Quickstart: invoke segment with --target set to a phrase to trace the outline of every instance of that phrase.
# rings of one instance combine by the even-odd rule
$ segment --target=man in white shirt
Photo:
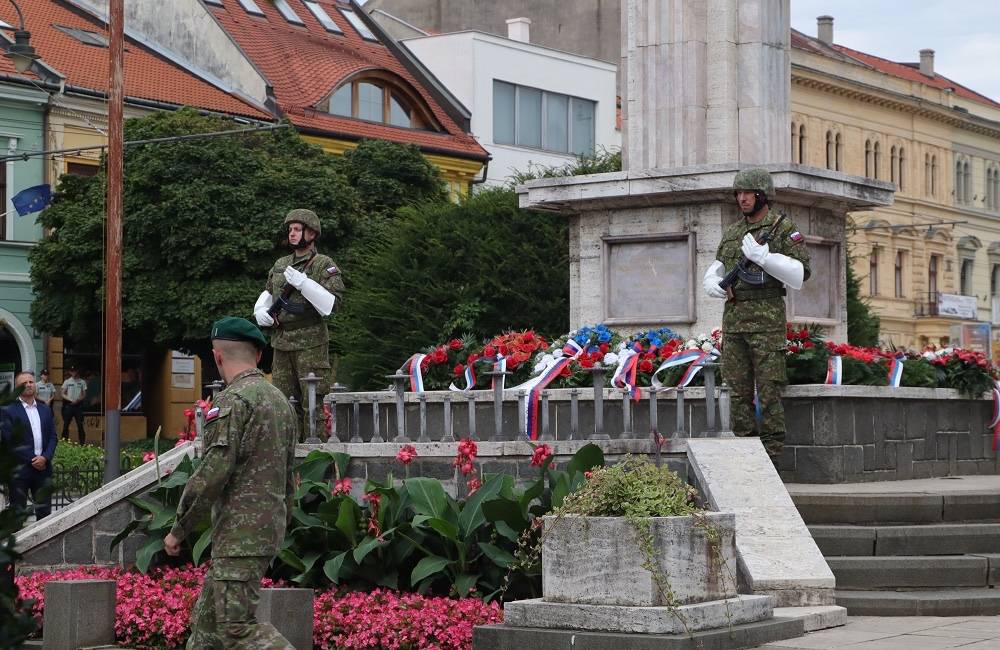
[[[69,424],[71,419],[75,419],[77,426],[79,443],[85,444],[86,436],[84,428],[83,413],[84,402],[87,391],[87,382],[80,377],[79,372],[75,367],[71,367],[69,371],[71,376],[62,383],[61,396],[63,401],[62,412],[63,425],[62,436],[64,440],[69,440]]]
[[[51,499],[50,480],[52,472],[52,462],[57,442],[53,416],[50,408],[36,399],[36,388],[33,373],[23,371],[14,378],[16,384],[21,390],[18,400],[4,407],[0,417],[0,434],[7,440],[13,442],[14,454],[19,463],[12,481],[11,502],[14,507],[25,509],[29,492],[35,507],[36,519],[41,519],[51,513]]]

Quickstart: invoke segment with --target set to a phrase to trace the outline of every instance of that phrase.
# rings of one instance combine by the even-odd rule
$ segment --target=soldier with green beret
[[[759,437],[771,458],[781,457],[784,442],[785,424],[780,392],[787,383],[785,359],[786,349],[786,286],[798,290],[810,276],[809,259],[804,236],[788,218],[780,224],[769,243],[759,244],[762,234],[772,229],[780,216],[769,208],[774,195],[773,181],[767,169],[744,169],[736,174],[732,191],[743,217],[724,230],[715,260],[704,274],[704,289],[709,297],[726,300],[723,317],[722,363],[724,376],[732,391],[731,425],[734,432],[742,437],[752,435],[755,427],[754,393],[755,389],[762,416]],[[725,274],[734,268],[743,255],[748,259],[735,284],[726,291],[718,285]]]
[[[270,271],[265,289],[254,306],[255,321],[262,327],[271,328],[271,343],[274,350],[272,380],[286,397],[295,397],[300,407],[304,407],[309,388],[300,380],[312,371],[318,378],[317,395],[329,393],[331,371],[329,357],[329,337],[326,319],[342,300],[344,285],[340,268],[328,257],[317,252],[316,240],[322,232],[320,220],[312,210],[292,209],[285,218],[284,223],[293,253],[277,260]],[[271,308],[277,301],[282,308],[273,316]],[[306,425],[302,429],[303,435],[310,428]],[[325,428],[317,426],[317,432]]]
[[[166,553],[178,556],[182,541],[187,540],[204,517],[211,513],[211,565],[192,615],[188,649],[216,648],[273,649],[294,648],[270,623],[259,623],[256,618],[261,578],[282,543],[294,493],[293,464],[296,441],[296,415],[284,395],[266,379],[257,366],[267,341],[259,329],[246,319],[229,317],[214,322],[211,332],[214,360],[226,384],[205,416],[204,455],[184,487],[176,513],[176,522],[164,540]]]

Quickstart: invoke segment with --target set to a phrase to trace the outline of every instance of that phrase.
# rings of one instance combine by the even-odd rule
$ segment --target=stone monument
[[[702,296],[701,276],[714,258],[723,228],[739,217],[731,191],[733,177],[740,167],[763,166],[772,172],[777,194],[775,207],[785,211],[805,235],[811,258],[812,279],[787,297],[788,320],[823,324],[834,340],[846,340],[846,212],[892,203],[893,186],[886,182],[790,163],[790,111],[789,0],[708,0],[696,2],[663,2],[656,0],[622,0],[623,32],[620,75],[623,106],[623,172],[532,181],[518,188],[520,207],[561,212],[570,220],[570,327],[602,322],[624,331],[664,324],[685,333],[706,333],[721,324],[723,302]]]

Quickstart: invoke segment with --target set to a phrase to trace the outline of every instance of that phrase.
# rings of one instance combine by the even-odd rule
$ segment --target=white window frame
[[[326,31],[343,35],[343,30],[334,22],[332,18],[320,4],[311,0],[303,0],[304,3],[316,19]]]
[[[364,40],[378,42],[378,38],[364,22],[353,10],[344,8],[337,8],[341,13]]]
[[[597,149],[597,101],[582,97],[549,91],[531,86],[515,83],[501,79],[493,79],[494,89],[497,82],[514,87],[514,140],[512,144],[495,142],[496,131],[495,126],[491,138],[496,144],[540,151],[565,156],[574,156],[579,155],[573,150],[573,100],[589,103],[593,108],[593,133],[594,149]],[[520,105],[519,96],[521,88],[541,91],[541,147],[536,147],[519,143]],[[566,131],[567,151],[562,151],[546,147],[547,100],[548,96],[558,96],[567,98]]]
[[[287,0],[272,0],[279,13],[290,23],[298,25],[305,25],[302,20],[289,4]]]
[[[259,16],[265,16],[264,12],[260,8],[256,3],[255,0],[237,0],[244,10],[248,13]]]

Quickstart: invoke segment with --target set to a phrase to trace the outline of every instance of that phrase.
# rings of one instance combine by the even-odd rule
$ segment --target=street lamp
[[[30,44],[30,33],[25,28],[23,15],[19,6],[14,0],[9,0],[16,10],[20,22],[19,29],[14,31],[14,43],[9,45],[4,56],[12,60],[16,70],[21,73],[25,72],[30,68],[32,64],[39,56]]]

